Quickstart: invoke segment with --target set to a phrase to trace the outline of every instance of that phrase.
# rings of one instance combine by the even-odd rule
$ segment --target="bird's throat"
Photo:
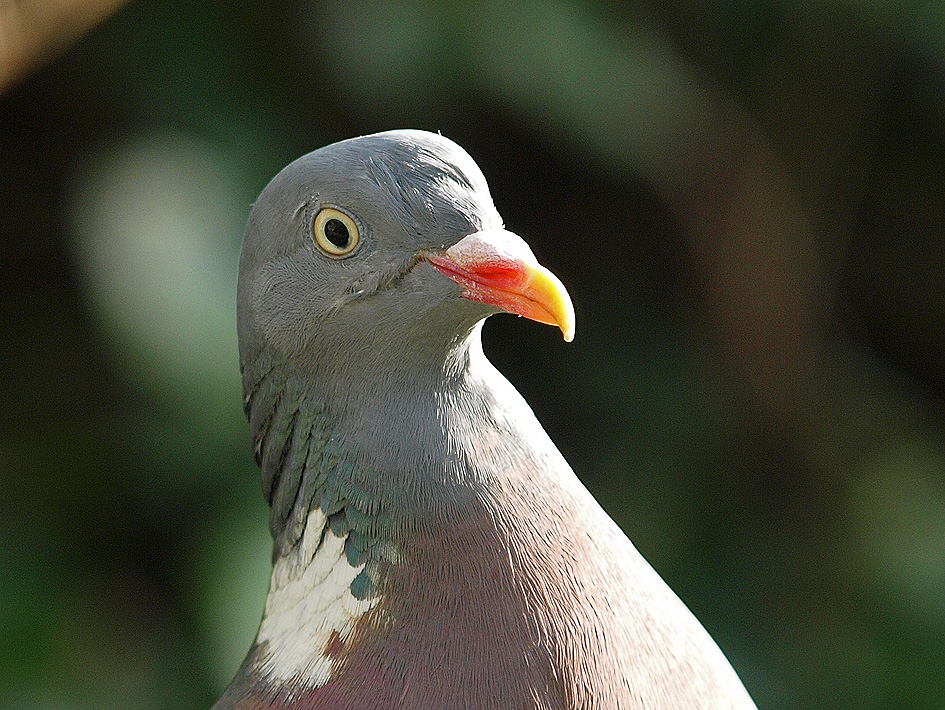
[[[482,505],[483,485],[455,447],[460,440],[443,421],[468,420],[471,411],[484,409],[482,392],[472,397],[470,391],[489,387],[460,373],[458,386],[442,390],[439,398],[413,390],[418,400],[395,420],[377,399],[340,403],[310,381],[255,362],[256,372],[244,372],[246,407],[266,497],[272,508],[270,522],[274,541],[273,574],[264,616],[246,669],[250,677],[288,692],[325,688],[359,657],[358,644],[382,645],[384,634],[445,600],[474,599],[466,585],[466,560],[496,542],[492,516]],[[441,564],[458,534],[468,548],[446,581]],[[390,437],[382,438],[366,427],[381,418]],[[404,598],[428,600],[429,604],[407,608]],[[473,577],[495,577],[492,568]],[[456,366],[457,372],[469,372],[468,364]],[[471,356],[485,359],[477,346]]]

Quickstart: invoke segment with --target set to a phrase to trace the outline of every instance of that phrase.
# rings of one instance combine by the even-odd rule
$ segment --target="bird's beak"
[[[528,246],[519,236],[502,229],[488,229],[468,235],[447,250],[425,251],[422,256],[438,271],[463,287],[462,298],[495,306],[507,312],[520,315],[539,322],[559,326],[566,341],[570,342],[574,337],[575,320],[572,302],[563,284],[551,271],[540,265]]]

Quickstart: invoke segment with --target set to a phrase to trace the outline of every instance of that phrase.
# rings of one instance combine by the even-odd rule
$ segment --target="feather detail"
[[[360,598],[352,592],[352,582],[363,572],[366,562],[353,566],[345,552],[348,538],[336,535],[332,530],[327,517],[320,509],[313,509],[308,516],[305,532],[295,549],[275,562],[266,608],[257,637],[263,659],[258,671],[271,682],[306,688],[320,687],[329,681],[344,646],[358,619],[376,606],[377,598]]]

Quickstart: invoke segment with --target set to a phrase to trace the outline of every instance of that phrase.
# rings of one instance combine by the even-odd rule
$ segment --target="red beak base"
[[[424,257],[438,271],[463,287],[462,298],[498,307],[504,311],[522,316],[543,323],[558,326],[569,343],[574,337],[574,312],[571,300],[564,286],[554,274],[539,264],[525,242],[515,234],[502,229],[491,229],[469,235],[445,251],[425,253]]]

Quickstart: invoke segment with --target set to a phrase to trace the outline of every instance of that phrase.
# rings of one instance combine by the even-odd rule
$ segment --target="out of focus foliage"
[[[602,0],[191,2],[131,3],[54,62],[0,96],[0,704],[5,708],[206,708],[218,696],[253,638],[269,578],[266,517],[241,411],[234,310],[236,258],[249,205],[271,175],[301,153],[343,137],[394,127],[437,129],[469,149],[487,174],[500,212],[572,290],[578,317],[577,340],[566,347],[552,329],[498,316],[486,328],[487,350],[528,399],[583,480],[717,638],[762,709],[945,708],[945,14],[936,2],[616,2]]]

